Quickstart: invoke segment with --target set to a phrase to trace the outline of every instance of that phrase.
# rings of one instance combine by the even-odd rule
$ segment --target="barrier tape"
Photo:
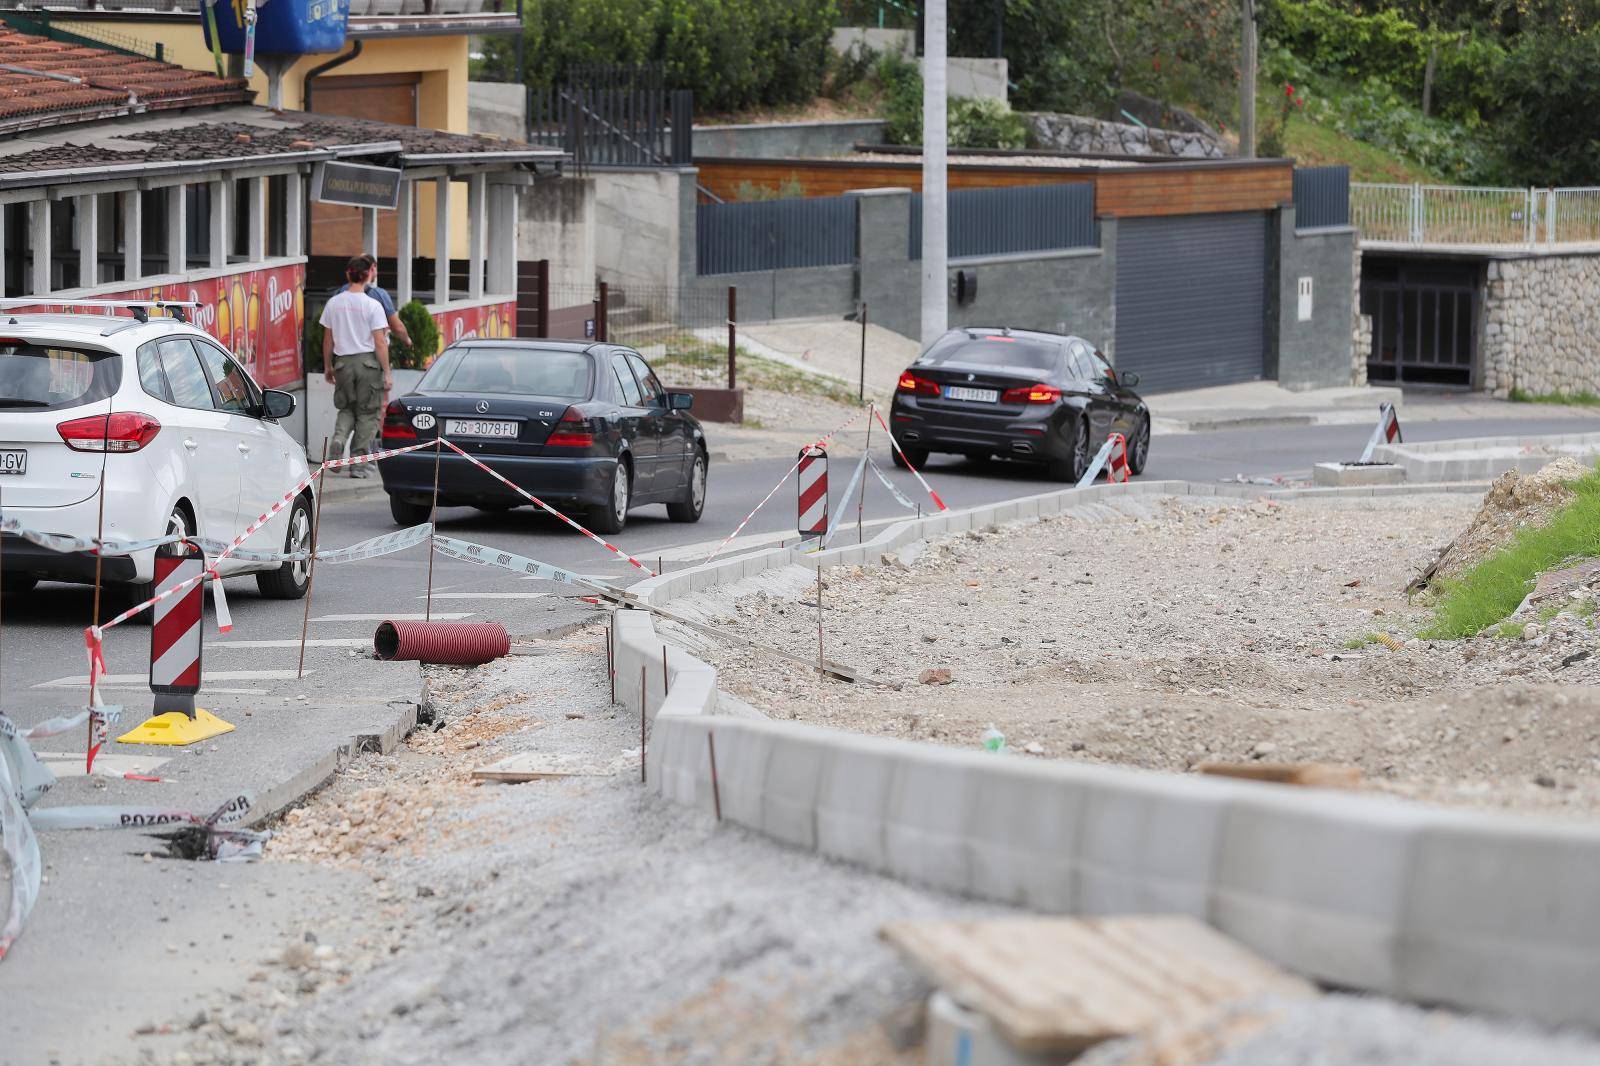
[[[869,459],[868,453],[863,452],[844,491],[842,501],[848,501],[853,498],[860,483]],[[831,523],[822,539],[819,551],[827,547],[842,524],[844,515],[848,508],[840,506],[833,514]]]
[[[916,478],[933,501],[940,512],[948,509],[946,505],[922,475],[906,456],[881,413],[874,404],[872,408],[872,412],[890,440],[892,449],[897,453],[906,467]]]
[[[37,898],[42,878],[42,860],[36,836],[14,786],[7,758],[0,757],[0,834],[10,869],[10,898],[6,922],[0,929],[0,959],[4,958],[21,931],[23,925]]]
[[[509,480],[460,448],[448,439],[441,437],[443,444],[528,500],[620,558],[652,578],[656,574],[637,559]]]
[[[434,532],[433,524],[428,522],[366,540],[344,548],[327,551],[318,551],[315,556],[318,561],[329,564],[336,564],[373,558],[407,549],[427,540]],[[305,553],[294,553],[299,556]]]
[[[592,587],[601,584],[584,579],[569,571],[526,557],[506,552],[484,545],[438,535],[434,540],[434,550],[447,557],[506,569],[533,577]]]
[[[865,409],[858,411],[837,428],[810,444],[800,449],[800,455],[769,492],[738,524],[730,534],[703,560],[702,564],[710,562],[726,548],[755,516],[776,494],[799,467],[805,452],[813,448],[822,447],[847,428],[864,413]]]
[[[1084,474],[1074,487],[1080,489],[1092,485],[1109,459],[1114,445],[1114,438],[1108,437]]]
[[[868,462],[869,467],[898,504],[909,510],[917,510],[917,505],[900,491],[884,471],[869,457]]]

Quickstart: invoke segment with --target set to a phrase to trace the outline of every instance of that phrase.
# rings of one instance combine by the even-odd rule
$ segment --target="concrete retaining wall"
[[[718,714],[716,672],[681,649],[670,647],[663,679],[663,645],[644,611],[615,614],[619,698],[654,718],[648,758],[650,781],[666,797],[710,811],[712,795],[707,736],[715,736],[722,816],[785,842],[922,884],[1050,912],[1091,913],[1158,911],[1194,914],[1277,962],[1325,982],[1428,1002],[1529,1016],[1546,1022],[1600,1025],[1600,922],[1591,903],[1600,891],[1600,832],[1356,795],[1122,768],[1008,758],[799,724]],[[1263,494],[1248,486],[1139,482],[1053,493],[891,525],[868,543],[804,557],[809,566],[868,562],[894,547],[935,535],[1043,515],[1128,494],[1218,495],[1251,498]],[[638,595],[657,603],[792,562],[798,553],[781,547],[670,574],[633,586]],[[1398,494],[1403,488],[1271,492],[1275,498]]]
[[[1396,464],[1404,470],[1407,480],[1414,482],[1490,480],[1510,470],[1533,473],[1563,455],[1570,455],[1589,465],[1600,455],[1600,433],[1483,438],[1381,446],[1374,449],[1373,461]]]
[[[693,154],[698,157],[781,159],[786,158],[818,158],[848,156],[856,144],[880,145],[884,143],[886,122],[881,119],[698,126],[693,129]]]

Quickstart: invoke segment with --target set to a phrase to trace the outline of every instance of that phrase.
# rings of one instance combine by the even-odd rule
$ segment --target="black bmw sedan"
[[[691,394],[666,392],[639,353],[613,344],[540,340],[471,339],[458,342],[441,352],[414,390],[388,404],[381,432],[385,448],[431,441],[439,434],[520,487],[560,509],[588,510],[592,527],[608,534],[622,531],[631,507],[664,502],[673,521],[698,522],[706,499],[708,453],[701,425],[689,413]],[[434,486],[434,450],[422,449],[378,463],[395,522],[409,526],[429,520]],[[503,511],[526,503],[525,499],[447,448],[439,461],[439,504]]]
[[[1139,382],[1137,374],[1118,375],[1092,344],[1078,337],[1028,331],[969,327],[945,333],[901,376],[891,406],[893,436],[911,463],[920,466],[931,453],[958,453],[981,461],[998,456],[1042,464],[1050,478],[1078,481],[1109,434],[1121,432],[1127,443],[1127,461],[1132,474],[1142,473],[1148,456],[1151,423],[1148,408],[1131,387]]]

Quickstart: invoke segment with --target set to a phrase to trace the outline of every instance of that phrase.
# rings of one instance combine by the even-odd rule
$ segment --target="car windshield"
[[[1059,342],[998,335],[981,335],[977,337],[956,334],[939,340],[917,361],[920,366],[937,366],[950,363],[971,365],[1024,367],[1041,370],[1055,370],[1059,365],[1061,346]]]
[[[443,354],[417,386],[421,392],[483,393],[516,395],[520,394],[575,400],[587,398],[591,390],[591,358],[583,352],[499,346],[451,348]]]
[[[114,395],[120,383],[122,358],[110,352],[71,348],[14,339],[0,339],[0,409],[60,409],[85,405]]]

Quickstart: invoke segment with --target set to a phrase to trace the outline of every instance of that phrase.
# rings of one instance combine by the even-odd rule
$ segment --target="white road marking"
[[[214,642],[206,645],[206,652],[229,649],[278,649],[299,648],[301,642],[296,639],[286,639],[270,640],[231,640]],[[349,648],[358,648],[372,645],[371,637],[353,637],[351,638],[310,638],[305,643],[306,647]]]
[[[423,613],[387,613],[385,614],[337,614],[315,617],[309,620],[313,622],[398,621],[424,621],[428,618]],[[464,619],[472,616],[472,612],[450,613],[436,613],[431,616],[433,620],[446,621]]]
[[[552,593],[493,592],[471,593],[467,592],[459,593],[447,593],[435,592],[432,598],[438,600],[474,600],[478,599],[519,600],[531,600],[551,597]],[[427,599],[426,594],[415,597],[419,599]],[[435,617],[445,617],[443,614]]]
[[[203,671],[203,680],[207,682],[248,681],[270,681],[294,679],[298,677],[297,670],[242,670],[238,671]],[[149,686],[149,677],[146,673],[102,674],[97,680],[97,685],[112,685],[121,686],[140,685]],[[56,679],[32,686],[36,688],[66,688],[87,686],[87,674],[82,674]]]

